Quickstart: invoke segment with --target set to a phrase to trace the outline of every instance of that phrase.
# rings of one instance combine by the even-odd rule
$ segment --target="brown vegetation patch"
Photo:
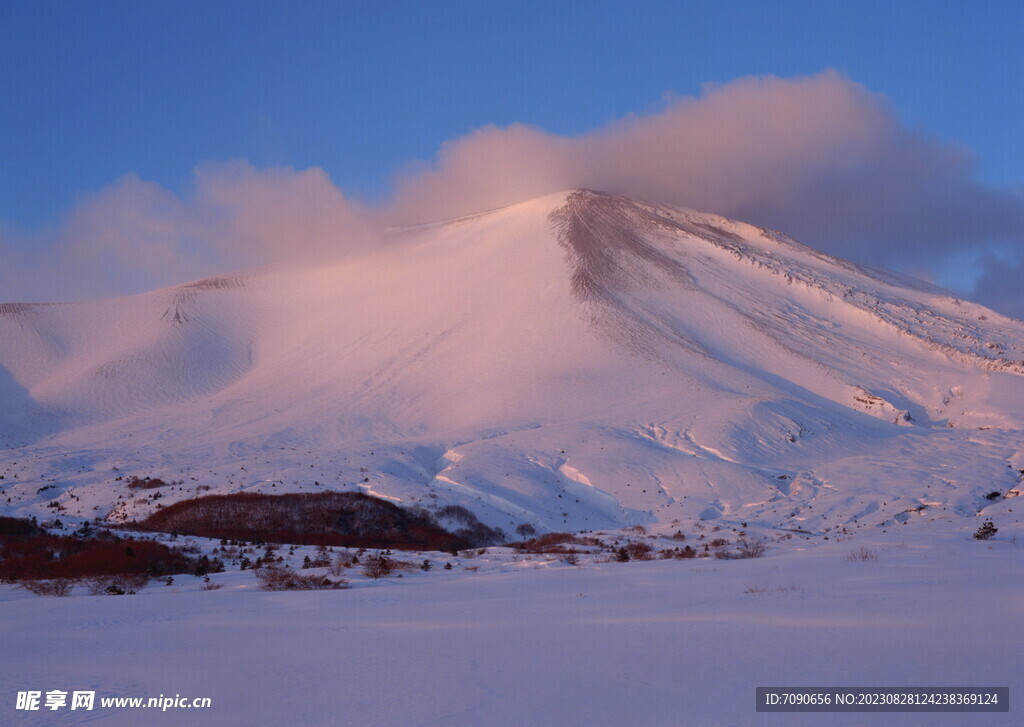
[[[477,545],[458,534],[453,534],[436,524],[427,511],[400,507],[396,504],[360,493],[294,493],[279,495],[244,493],[229,495],[214,495],[178,502],[153,513],[143,521],[125,526],[136,529],[194,535],[203,537],[236,539],[265,542],[339,546],[363,548],[418,550],[457,550]]]
[[[121,538],[105,530],[87,534],[59,535],[49,534],[26,520],[18,521],[12,518],[0,518],[0,581],[8,582],[45,579],[77,578],[123,574],[137,574],[151,576],[212,571],[223,567],[205,556],[198,558],[191,557],[179,550],[149,539]]]

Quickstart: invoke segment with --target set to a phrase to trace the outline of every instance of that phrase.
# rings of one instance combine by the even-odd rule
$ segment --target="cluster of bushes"
[[[134,595],[149,583],[150,579],[147,575],[131,574],[123,574],[108,577],[74,578],[56,578],[48,580],[28,580],[20,582],[20,586],[37,595],[62,597],[70,596],[75,586],[80,584],[84,585],[90,595]]]
[[[169,483],[159,478],[152,478],[148,477],[140,478],[136,476],[131,476],[126,482],[128,489],[155,489],[167,486]]]
[[[343,579],[335,580],[323,575],[309,574],[302,574],[290,568],[273,565],[256,570],[256,576],[262,590],[271,591],[310,590],[329,590],[349,588],[348,581]]]
[[[183,550],[148,539],[120,537],[106,530],[94,530],[87,523],[73,534],[51,534],[31,520],[0,516],[0,582],[15,583],[38,595],[68,596],[75,586],[81,584],[93,595],[116,595],[133,594],[145,586],[152,577],[189,573],[198,576],[225,570],[223,562],[205,555],[194,557]]]
[[[242,539],[253,541],[386,549],[454,551],[478,545],[480,537],[491,538],[495,532],[475,520],[455,534],[440,526],[427,510],[402,507],[393,503],[361,493],[326,492],[273,495],[246,493],[207,496],[179,502],[155,512],[142,521],[122,526],[134,529],[185,534],[203,537]]]
[[[619,548],[615,551],[615,560],[619,562],[627,562],[631,560],[653,560],[653,546],[647,543],[635,541],[627,544]]]
[[[565,561],[573,565],[579,564],[578,557],[569,559],[569,555],[606,552],[605,558],[619,562],[660,559],[684,559],[713,556],[722,559],[761,558],[767,551],[769,547],[767,540],[751,538],[744,533],[739,536],[733,549],[728,548],[730,542],[723,538],[715,538],[704,545],[703,551],[698,551],[689,545],[658,550],[650,543],[635,539],[622,545],[615,542],[610,546],[597,538],[561,532],[554,532],[508,545],[522,552],[566,555]],[[641,526],[634,526],[626,531],[642,534],[646,532]],[[685,535],[678,531],[671,538],[676,541],[686,541]]]
[[[599,539],[587,536],[583,536],[562,532],[552,532],[529,539],[507,544],[511,547],[521,551],[533,553],[556,553],[563,554],[587,552],[575,546],[604,548],[605,544]]]
[[[180,550],[149,539],[123,538],[105,530],[95,530],[85,527],[70,535],[55,535],[47,532],[29,520],[0,517],[0,582],[17,582],[40,579],[97,577],[129,574],[149,577],[185,573],[202,574],[223,570],[223,563],[207,556],[193,557]]]
[[[380,553],[368,556],[364,560],[362,571],[365,576],[375,579],[389,576],[397,572],[406,572],[411,571],[417,566],[411,562],[403,561],[393,558],[387,553]],[[422,570],[429,571],[432,566],[428,560],[424,560],[418,567]]]

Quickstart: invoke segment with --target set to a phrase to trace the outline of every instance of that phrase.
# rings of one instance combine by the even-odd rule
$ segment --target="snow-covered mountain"
[[[697,518],[823,532],[937,517],[1011,514],[1024,462],[1024,324],[930,286],[824,255],[775,232],[710,215],[578,189],[455,220],[391,231],[381,244],[327,262],[225,275],[151,293],[91,303],[0,305],[0,502],[9,512],[43,514],[57,501],[67,513],[120,519],[143,515],[158,503],[126,490],[123,477],[156,476],[184,483],[162,490],[161,504],[207,492],[360,490],[427,507],[459,503],[506,531],[526,522],[540,529],[593,529]]]

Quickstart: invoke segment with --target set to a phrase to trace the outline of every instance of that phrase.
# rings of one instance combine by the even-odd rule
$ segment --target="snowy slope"
[[[122,519],[144,514],[155,504],[132,499],[118,476],[148,475],[184,481],[161,502],[193,496],[200,485],[216,492],[357,489],[427,506],[460,503],[506,531],[524,522],[542,529],[587,529],[700,518],[824,532],[941,516],[1010,516],[1024,461],[1024,324],[926,285],[822,255],[779,234],[715,216],[574,190],[465,218],[392,231],[378,247],[314,266],[248,271],[130,297],[92,303],[0,306],[0,486],[7,511],[41,514],[56,500],[66,513]]]

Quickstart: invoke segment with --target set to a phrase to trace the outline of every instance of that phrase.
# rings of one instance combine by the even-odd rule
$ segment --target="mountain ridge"
[[[0,417],[0,467],[12,513],[42,513],[48,501],[117,521],[151,512],[156,502],[126,502],[116,472],[184,480],[171,501],[196,492],[357,490],[424,505],[463,504],[491,525],[586,529],[699,518],[818,530],[897,523],[907,512],[971,516],[1009,506],[982,498],[982,490],[1014,491],[1024,452],[1024,324],[929,286],[824,255],[776,232],[707,214],[586,190],[569,190],[480,214],[393,231],[378,247],[330,261],[220,275],[136,296],[86,303],[0,305],[0,391],[7,405]]]

